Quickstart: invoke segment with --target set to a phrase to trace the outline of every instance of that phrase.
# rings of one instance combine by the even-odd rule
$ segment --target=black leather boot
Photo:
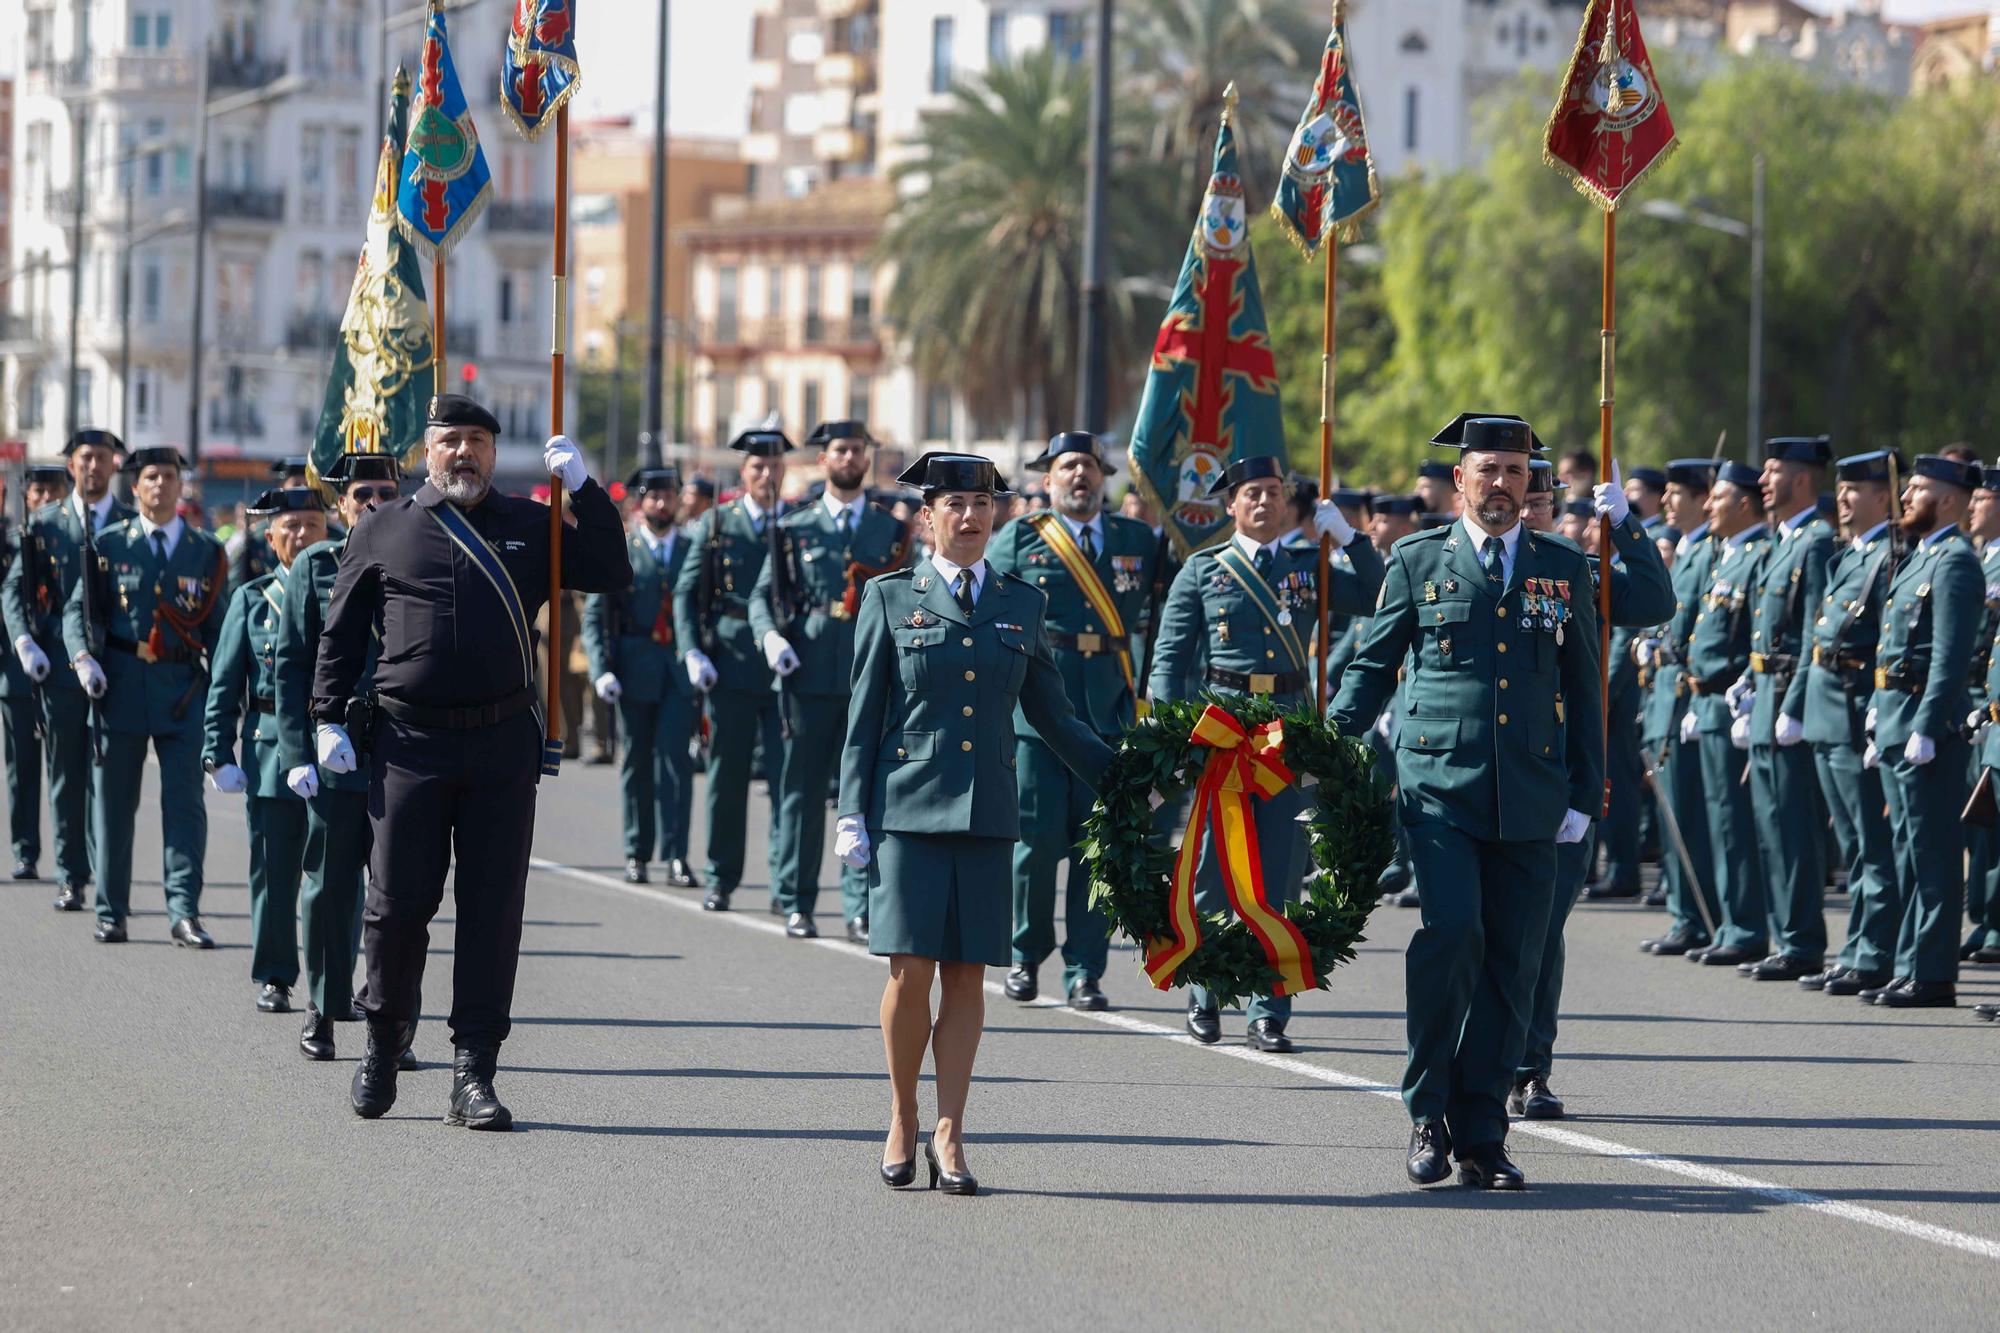
[[[444,1119],[445,1123],[480,1130],[509,1130],[512,1126],[511,1112],[498,1098],[493,1086],[497,1063],[497,1048],[456,1048],[454,1055],[454,1076],[449,1109]]]
[[[387,1112],[395,1103],[398,1059],[403,1049],[400,1029],[381,1025],[371,1020],[367,1025],[367,1038],[364,1051],[355,1073],[351,1089],[352,1104],[356,1113],[364,1118],[378,1118]]]

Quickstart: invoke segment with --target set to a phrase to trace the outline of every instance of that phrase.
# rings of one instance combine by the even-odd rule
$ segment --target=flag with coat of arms
[[[435,262],[448,254],[484,209],[491,196],[491,175],[450,53],[445,16],[437,0],[431,0],[413,114],[402,165],[398,198],[398,225],[408,241],[426,259]]]
[[[1622,195],[1676,148],[1675,131],[1641,31],[1635,0],[1590,0],[1556,105],[1545,128],[1544,161],[1569,177],[1578,190],[1604,211],[1615,210]]]
[[[1312,98],[1303,113],[1289,145],[1272,211],[1286,235],[1311,259],[1330,232],[1351,243],[1356,237],[1355,223],[1376,206],[1381,192],[1368,144],[1360,101],[1354,83],[1344,25],[1344,0],[1335,0],[1332,20]]]
[[[1231,84],[1214,152],[1212,173],[1172,299],[1157,336],[1128,451],[1136,485],[1161,515],[1165,530],[1181,557],[1229,536],[1233,526],[1222,498],[1208,493],[1229,463],[1246,457],[1284,455],[1277,371],[1249,237],[1246,190],[1239,172],[1232,116],[1236,90]]]
[[[558,111],[575,93],[581,80],[575,45],[575,12],[578,0],[516,0],[515,14],[503,56],[500,80],[502,108],[516,129],[528,141],[536,140]]]

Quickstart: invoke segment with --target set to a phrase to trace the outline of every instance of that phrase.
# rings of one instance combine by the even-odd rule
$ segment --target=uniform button
[[[972,670],[968,670],[964,672],[964,679],[969,682],[976,680],[976,673]]]
[[[1501,690],[1505,690],[1509,688],[1509,681],[1505,678],[1500,678],[1498,681],[1498,686]]]
[[[1497,721],[1499,725],[1506,725],[1508,722],[1508,718],[1506,714],[1502,713],[1498,715]]]
[[[974,646],[974,641],[970,636],[962,637],[962,646],[966,647],[970,647]]]
[[[1267,659],[1275,657],[1275,652],[1271,650],[1267,650],[1266,653]]]
[[[1419,740],[1419,744],[1428,744],[1428,739],[1427,735],[1420,735]]]
[[[898,758],[906,758],[907,754],[904,748],[898,747],[897,754]]]
[[[966,717],[971,717],[973,714],[973,708],[970,706],[966,706],[962,708],[962,715]]]
[[[973,749],[973,743],[969,740],[961,741],[961,750],[969,752]]]
[[[1506,606],[1502,605],[1496,607],[1496,615],[1502,617],[1506,616],[1507,612]]]
[[[1041,585],[1045,585],[1047,581],[1046,576],[1037,576],[1037,583]]]
[[[1496,643],[1496,650],[1500,653],[1504,653],[1508,651],[1508,645],[1504,642]]]

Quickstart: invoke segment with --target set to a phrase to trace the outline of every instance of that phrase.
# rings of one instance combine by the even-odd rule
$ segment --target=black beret
[[[758,428],[743,432],[730,442],[729,448],[756,457],[775,457],[793,451],[794,447],[781,430]]]
[[[1836,466],[1837,479],[1841,481],[1860,482],[1866,481],[1886,482],[1890,480],[1892,454],[1895,460],[1894,469],[1899,476],[1908,476],[1908,465],[1899,452],[1883,449],[1849,456],[1839,459]]]
[[[1370,505],[1374,513],[1395,516],[1417,517],[1421,511],[1421,500],[1415,495],[1377,496]]]
[[[1507,414],[1462,413],[1431,440],[1432,445],[1459,448],[1463,451],[1537,453],[1544,452],[1546,448],[1523,418]]]
[[[1668,483],[1706,491],[1711,487],[1718,465],[1718,460],[1703,458],[1683,458],[1669,461],[1665,470],[1665,476]]]
[[[1939,455],[1917,455],[1911,470],[1913,475],[1925,477],[1968,489],[1980,487],[1983,477],[1983,470],[1977,462],[1964,462]]]
[[[1824,467],[1835,460],[1829,435],[1821,435],[1810,437],[1775,437],[1765,440],[1763,448],[1763,460],[1787,461]]]
[[[1654,491],[1663,492],[1668,482],[1666,472],[1652,467],[1636,468],[1627,476],[1627,480],[1636,481]]]
[[[1268,478],[1285,479],[1286,471],[1281,460],[1274,456],[1265,455],[1240,459],[1230,463],[1209,489],[1209,495],[1223,494],[1251,481]]]
[[[678,490],[683,483],[678,469],[670,464],[658,467],[643,467],[635,471],[625,484],[629,493],[640,494],[653,490]]]
[[[1090,454],[1106,473],[1117,471],[1115,464],[1109,456],[1100,437],[1092,433],[1080,431],[1063,431],[1052,437],[1043,454],[1025,465],[1028,470],[1045,472],[1059,455],[1076,452]]]
[[[1729,483],[1746,490],[1759,491],[1761,483],[1761,471],[1746,464],[1727,460],[1722,460],[1716,466],[1715,481]]]
[[[66,457],[79,447],[90,446],[103,446],[121,453],[126,452],[127,446],[117,434],[109,430],[94,428],[86,428],[76,431],[66,442],[62,451]]]
[[[487,409],[468,396],[457,394],[440,394],[434,396],[429,403],[427,426],[432,427],[464,426],[481,428],[496,436],[501,433],[501,425],[498,419]]]
[[[926,453],[896,478],[900,483],[918,488],[926,494],[955,491],[983,492],[997,496],[1011,495],[992,461],[982,456],[935,451]]]
[[[120,470],[136,474],[148,466],[171,466],[184,471],[189,466],[177,448],[169,446],[154,446],[137,449],[128,454]]]

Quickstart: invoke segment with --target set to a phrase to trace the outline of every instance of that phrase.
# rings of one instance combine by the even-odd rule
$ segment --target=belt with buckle
[[[276,710],[276,699],[272,696],[258,695],[252,697],[249,701],[249,706],[252,711],[262,714],[274,714]]]
[[[1877,689],[1893,689],[1905,693],[1920,694],[1924,687],[1924,681],[1905,673],[1877,666],[1874,673],[1874,682]]]
[[[155,651],[149,644],[113,635],[107,635],[105,641],[108,648],[133,655],[145,663],[183,663],[193,661],[195,656],[186,648],[178,645],[168,645]]]
[[[1720,694],[1725,691],[1739,679],[1742,673],[1740,668],[1706,677],[1697,676],[1689,673],[1684,676],[1689,692],[1697,696],[1706,696]]]
[[[1053,647],[1076,650],[1086,655],[1093,655],[1124,650],[1129,644],[1129,636],[1116,636],[1099,633],[1066,634],[1050,632],[1048,636]]]
[[[1254,695],[1288,694],[1303,691],[1307,678],[1304,672],[1268,673],[1243,673],[1210,666],[1206,672],[1206,682]]]
[[[1797,656],[1790,654],[1768,654],[1754,652],[1750,653],[1750,671],[1759,674],[1769,674],[1789,672],[1795,670],[1797,663]]]
[[[1870,663],[1864,658],[1854,655],[1845,655],[1833,652],[1820,645],[1815,645],[1812,652],[1812,665],[1831,671],[1848,672],[1871,672]]]
[[[468,707],[436,708],[406,702],[385,694],[377,694],[377,701],[382,710],[397,721],[414,726],[456,731],[474,730],[497,725],[533,708],[537,701],[535,690],[524,687],[514,693],[486,704]]]

